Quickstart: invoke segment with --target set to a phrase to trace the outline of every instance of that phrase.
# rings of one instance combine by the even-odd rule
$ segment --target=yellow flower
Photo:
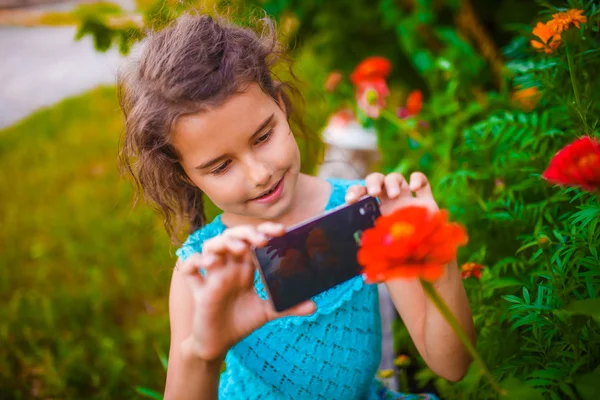
[[[587,23],[587,16],[581,15],[584,11],[577,9],[570,9],[569,11],[553,14],[553,19],[547,23],[548,28],[553,32],[559,34],[564,31],[570,28],[571,24],[580,29],[580,23]]]
[[[533,47],[539,50],[542,50],[547,53],[552,53],[561,43],[560,34],[554,32],[545,24],[539,21],[536,26],[533,28],[532,33],[540,39],[540,41],[534,40],[529,41]]]
[[[388,379],[394,376],[394,371],[391,369],[383,369],[385,370],[380,370],[378,371],[378,375],[380,379]]]

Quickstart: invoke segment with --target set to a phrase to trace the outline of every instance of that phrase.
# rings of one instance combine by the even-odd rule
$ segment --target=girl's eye
[[[271,138],[272,134],[272,129],[270,129],[270,130],[258,138],[257,137],[256,144],[260,144],[265,142],[269,140]]]
[[[230,164],[231,162],[232,161],[228,160],[227,161],[221,164],[221,165],[211,172],[212,174],[217,175],[224,172]]]

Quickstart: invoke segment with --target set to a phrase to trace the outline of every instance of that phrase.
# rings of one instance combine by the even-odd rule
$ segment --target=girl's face
[[[285,111],[256,84],[251,84],[243,93],[235,95],[219,107],[179,118],[174,127],[172,143],[180,156],[180,163],[190,179],[201,190],[222,210],[229,220],[277,220],[290,209],[300,169],[300,155],[298,146],[288,124]]]

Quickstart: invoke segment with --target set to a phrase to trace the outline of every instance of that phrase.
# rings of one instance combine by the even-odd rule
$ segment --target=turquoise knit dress
[[[375,378],[381,355],[381,327],[377,286],[365,284],[362,277],[356,277],[314,297],[317,306],[315,314],[305,317],[286,317],[269,322],[232,347],[225,358],[226,370],[221,374],[219,388],[219,400],[324,400],[437,399],[432,395],[422,395],[391,393]],[[176,253],[183,261],[192,254],[201,251],[203,242],[222,233],[226,229],[218,215],[211,223],[192,233]],[[329,179],[332,191],[326,211],[344,204],[346,190],[350,185],[363,182]],[[261,298],[268,298],[257,271],[255,278],[255,288]]]

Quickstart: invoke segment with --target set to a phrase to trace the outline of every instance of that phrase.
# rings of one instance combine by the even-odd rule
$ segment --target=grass
[[[19,123],[0,132],[0,293],[0,390],[3,399],[46,398],[111,399],[136,397],[134,390],[137,385],[162,391],[165,375],[159,356],[169,348],[167,297],[175,247],[170,245],[159,216],[142,204],[132,209],[132,186],[117,175],[116,160],[118,142],[122,127],[114,88],[103,87],[37,112]]]

